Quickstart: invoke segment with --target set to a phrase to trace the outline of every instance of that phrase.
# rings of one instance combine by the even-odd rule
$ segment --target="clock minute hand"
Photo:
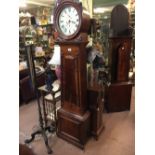
[[[74,24],[76,24],[76,22],[72,20],[71,22]]]

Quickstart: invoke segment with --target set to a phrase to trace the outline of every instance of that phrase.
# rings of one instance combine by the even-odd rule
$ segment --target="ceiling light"
[[[94,11],[94,13],[103,13],[109,10],[110,9],[104,8],[95,8]]]
[[[108,16],[104,16],[104,19],[108,19]]]

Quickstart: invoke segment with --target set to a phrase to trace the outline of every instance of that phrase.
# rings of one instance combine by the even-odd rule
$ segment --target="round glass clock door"
[[[73,35],[77,30],[79,26],[80,22],[79,15],[77,11],[73,6],[68,6],[70,7],[65,7],[61,12],[59,16],[59,27],[61,31],[64,35],[69,36]]]

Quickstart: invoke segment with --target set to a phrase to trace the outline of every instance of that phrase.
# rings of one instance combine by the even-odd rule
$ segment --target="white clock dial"
[[[77,11],[73,6],[69,6],[69,7],[64,8],[61,12],[59,16],[59,27],[63,34],[67,36],[73,35],[76,31],[77,30],[80,23],[79,20],[79,15]]]

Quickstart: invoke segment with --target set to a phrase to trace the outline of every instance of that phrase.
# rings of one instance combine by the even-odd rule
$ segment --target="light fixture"
[[[52,15],[51,15],[51,23],[52,25],[54,23],[53,18],[54,20],[54,16]]]
[[[108,16],[104,16],[104,19],[108,19]]]
[[[94,11],[94,13],[104,13],[105,12],[105,8],[95,8]]]
[[[58,79],[59,81],[61,78],[61,71],[60,64],[61,66],[60,58],[60,54],[61,50],[59,45],[54,45],[54,53],[51,59],[48,63],[50,65],[55,65],[55,72]]]
[[[54,45],[54,53],[52,58],[51,59],[48,63],[49,64],[56,65],[60,65],[60,46],[58,45]]]
[[[111,6],[107,7],[102,7],[94,8],[94,10],[93,10],[95,14],[99,14],[111,11],[113,7],[114,6]]]

